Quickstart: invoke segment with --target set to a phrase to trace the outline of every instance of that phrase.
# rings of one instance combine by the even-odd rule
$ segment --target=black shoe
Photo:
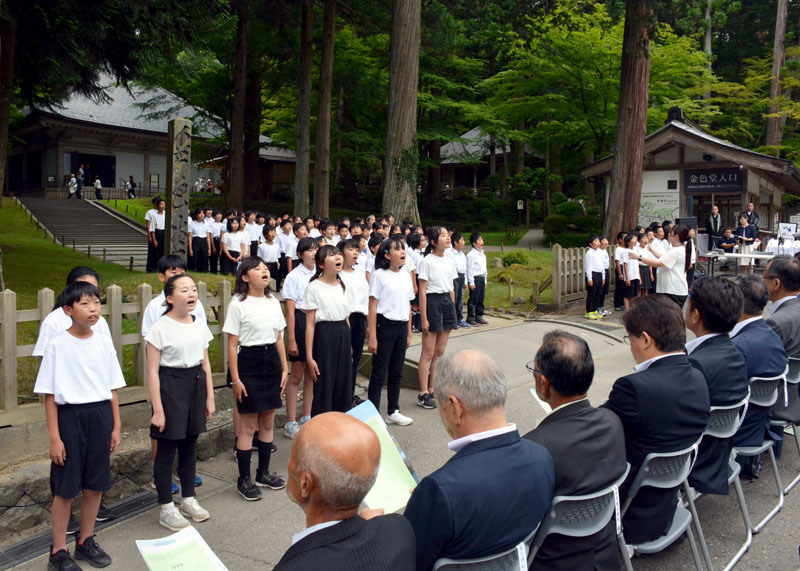
[[[353,406],[357,406],[361,404],[365,401],[359,397],[355,395],[354,395],[352,400]]]
[[[101,568],[106,567],[111,564],[111,557],[94,541],[94,536],[89,536],[82,545],[78,543],[75,548],[75,559],[88,561],[92,567]]]
[[[278,477],[276,472],[266,472],[262,473],[257,473],[255,481],[256,485],[260,487],[267,487],[274,490],[278,490],[283,489],[286,485],[285,481],[279,477]]]
[[[476,322],[482,325],[484,325],[488,324],[487,320],[486,322],[482,317],[480,317],[476,319]]]
[[[239,478],[237,486],[239,494],[247,501],[256,501],[262,499],[262,494],[256,485],[252,482],[249,477]]]
[[[52,552],[52,544],[51,546],[51,554],[48,563],[48,571],[80,571],[81,567],[75,563],[70,555],[68,550],[64,549],[60,550],[54,554]]]
[[[116,518],[116,515],[114,511],[103,504],[101,504],[98,513],[96,517],[96,522],[103,522],[112,520]]]
[[[436,405],[435,401],[432,395],[428,393],[418,395],[417,405],[421,407],[427,409],[435,409]]]
[[[79,533],[80,529],[80,522],[74,515],[70,515],[67,531],[67,535],[75,535]]]
[[[277,450],[277,448],[273,441],[273,443],[271,445],[271,453],[275,453]]]

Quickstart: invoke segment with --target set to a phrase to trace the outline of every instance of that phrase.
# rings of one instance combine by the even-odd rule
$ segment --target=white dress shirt
[[[515,431],[517,428],[515,424],[511,423],[502,428],[485,431],[472,434],[453,440],[448,443],[448,448],[453,451],[457,452],[468,444],[481,440],[507,433]]]
[[[329,527],[331,527],[339,523],[344,520],[335,520],[333,521],[325,522],[312,526],[301,531],[293,535],[292,544],[293,545],[313,533]]]
[[[652,364],[661,359],[671,356],[678,355],[682,355],[682,352],[674,352],[658,356],[645,361],[634,366],[634,370],[637,372],[641,372],[647,370]]]
[[[735,325],[733,329],[729,332],[729,336],[732,338],[736,336],[744,327],[756,321],[764,319],[760,316],[756,316],[739,322]]]
[[[795,299],[797,297],[794,295],[790,295],[782,298],[774,302],[773,303],[770,308],[770,316],[783,304],[791,299]]]
[[[685,345],[687,353],[689,355],[699,347],[703,343],[710,338],[718,336],[723,334],[717,333],[709,333],[688,342]]]

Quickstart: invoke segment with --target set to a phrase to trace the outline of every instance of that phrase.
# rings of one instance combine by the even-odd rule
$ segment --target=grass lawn
[[[527,230],[509,229],[508,234],[504,231],[492,232],[481,232],[482,237],[483,235],[485,245],[500,246],[516,245],[519,240],[524,236]],[[469,235],[465,234],[465,238],[468,243]]]

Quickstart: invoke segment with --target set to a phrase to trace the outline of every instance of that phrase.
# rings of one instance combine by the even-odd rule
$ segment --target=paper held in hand
[[[194,527],[189,527],[166,537],[153,540],[137,540],[136,544],[150,571],[182,571],[186,570],[227,571],[226,567],[214,553],[199,533]]]
[[[378,411],[369,400],[352,409],[347,413],[366,423],[378,436],[381,447],[381,459],[376,481],[363,502],[368,508],[383,508],[386,514],[392,513],[404,508],[410,497],[411,490],[416,487],[419,480],[405,454],[399,447],[389,432]]]

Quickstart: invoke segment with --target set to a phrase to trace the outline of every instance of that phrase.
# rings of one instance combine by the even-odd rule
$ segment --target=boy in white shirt
[[[473,232],[470,237],[470,241],[472,248],[466,258],[466,277],[468,286],[470,290],[470,295],[468,301],[468,311],[467,324],[471,325],[486,324],[488,322],[483,319],[485,291],[487,274],[486,256],[483,250],[484,242],[481,233]]]
[[[463,251],[465,244],[464,236],[459,232],[454,232],[451,236],[451,245],[450,254],[455,264],[458,276],[454,283],[455,308],[459,328],[468,328],[472,326],[463,319],[463,303],[464,291],[466,287],[466,269],[467,261]]]

